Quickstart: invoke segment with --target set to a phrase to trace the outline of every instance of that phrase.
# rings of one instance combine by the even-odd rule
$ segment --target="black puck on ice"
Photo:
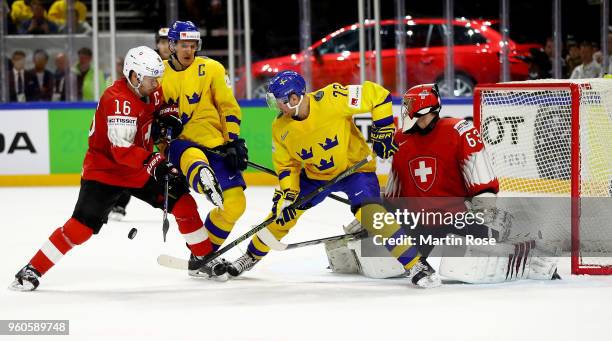
[[[137,232],[137,229],[136,228],[132,228],[129,232],[128,234],[128,238],[131,239],[132,239],[136,236]]]

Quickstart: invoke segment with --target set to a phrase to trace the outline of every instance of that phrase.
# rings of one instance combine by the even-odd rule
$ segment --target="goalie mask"
[[[406,133],[413,128],[417,120],[421,117],[432,112],[437,114],[440,112],[441,106],[438,88],[436,84],[424,84],[412,87],[403,95],[401,116],[402,122],[402,132]]]

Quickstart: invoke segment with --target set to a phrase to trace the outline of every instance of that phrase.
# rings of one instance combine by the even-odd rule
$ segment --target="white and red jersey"
[[[499,188],[498,180],[495,175],[486,153],[478,131],[471,122],[453,118],[440,118],[431,132],[424,135],[417,133],[406,134],[399,132],[395,135],[395,140],[399,147],[399,151],[394,154],[386,191],[386,197],[471,197],[483,192],[497,193]]]
[[[154,112],[161,106],[163,98],[160,88],[151,94],[146,103],[131,91],[125,79],[121,79],[114,82],[114,84],[105,90],[98,104],[89,134],[89,147],[84,159],[82,178],[120,187],[137,188],[142,187],[150,177],[144,166],[145,161],[153,151],[153,141],[151,137],[151,127]]]

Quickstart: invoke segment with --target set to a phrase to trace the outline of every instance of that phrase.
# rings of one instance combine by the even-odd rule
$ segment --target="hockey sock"
[[[171,213],[175,216],[179,231],[182,235],[192,253],[197,256],[203,256],[209,254],[212,250],[212,245],[206,229],[204,226],[197,210],[197,204],[191,195],[185,194],[175,204]]]
[[[387,212],[385,208],[378,204],[368,204],[358,210],[355,215],[362,225],[368,232],[370,236],[380,235],[383,238],[390,238],[400,240],[405,233],[401,226],[395,222],[389,224],[385,222],[383,226],[379,229],[375,229],[373,228],[371,216],[376,212]],[[390,253],[403,265],[406,270],[410,269],[421,258],[416,246],[414,246],[409,243],[397,243],[400,245],[393,245],[396,243],[385,243],[385,246]],[[364,216],[365,221],[362,220],[362,213]],[[366,214],[371,217],[365,217]],[[370,219],[370,223],[366,222]]]
[[[62,227],[57,228],[30,261],[30,264],[43,275],[52,267],[59,262],[62,257],[76,245],[80,245],[90,238],[93,233],[92,229],[82,224],[74,218],[70,218]]]
[[[242,187],[234,187],[223,192],[224,202],[224,209],[216,208],[209,213],[205,221],[205,226],[208,230],[211,241],[213,245],[213,250],[217,250],[223,243],[229,235],[236,222],[241,216],[243,214],[246,207],[246,201]]]

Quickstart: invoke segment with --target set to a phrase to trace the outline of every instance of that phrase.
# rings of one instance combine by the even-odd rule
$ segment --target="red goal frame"
[[[569,91],[571,96],[571,140],[571,240],[571,270],[572,274],[606,275],[612,275],[612,265],[596,265],[583,263],[580,254],[580,194],[581,189],[580,180],[580,95],[580,85],[572,82],[542,82],[524,83],[518,82],[506,83],[486,84],[478,85],[474,91],[473,116],[474,124],[479,130],[481,125],[481,99],[483,90],[523,90],[527,89],[560,90]]]

